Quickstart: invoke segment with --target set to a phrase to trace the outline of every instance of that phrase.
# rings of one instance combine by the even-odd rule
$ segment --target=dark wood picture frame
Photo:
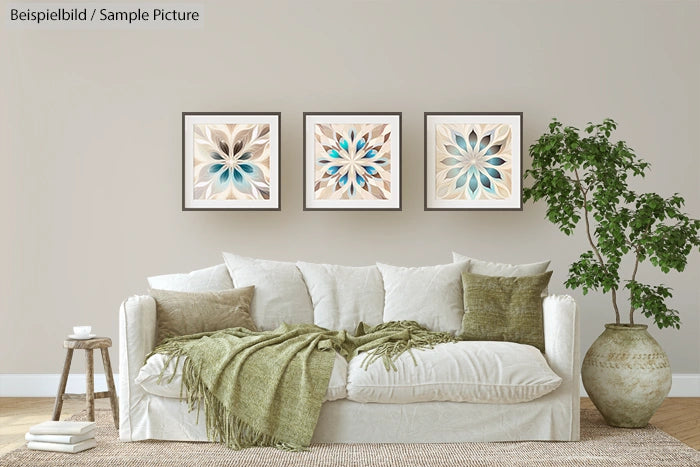
[[[522,199],[523,181],[523,112],[424,112],[424,211],[523,211]],[[517,206],[513,199],[503,201],[499,200],[475,201],[452,200],[446,201],[432,199],[429,195],[429,190],[435,191],[435,176],[436,156],[434,147],[432,148],[434,161],[429,160],[431,154],[429,146],[430,142],[435,143],[435,128],[431,136],[428,126],[430,117],[436,117],[440,120],[446,120],[438,123],[451,123],[447,117],[455,117],[454,123],[476,123],[466,121],[473,117],[484,117],[483,123],[494,123],[494,117],[503,117],[504,122],[517,117],[517,124],[511,123],[512,153],[511,167],[514,172],[516,168],[518,173],[511,173],[511,197],[517,195]],[[489,183],[494,179],[485,174],[486,179]],[[470,117],[461,121],[456,117]],[[433,177],[432,184],[429,177]],[[484,206],[479,206],[480,201]],[[492,173],[498,173],[497,169]]]
[[[281,211],[281,112],[182,112],[182,211]],[[188,170],[188,164],[193,165],[194,155],[193,130],[187,126],[197,124],[227,124],[266,123],[270,124],[269,136],[270,154],[270,161],[269,200],[194,200],[194,182],[193,178],[188,184],[188,175],[193,176]],[[220,117],[232,117],[230,123]],[[233,150],[229,144],[223,148]],[[188,119],[196,120],[188,124]],[[193,146],[188,149],[188,141]],[[211,117],[208,122],[206,117]],[[251,164],[247,164],[249,168]]]
[[[303,112],[303,211],[402,211],[402,156],[402,112]],[[314,171],[309,172],[309,166],[314,167],[314,140],[307,135],[309,129],[307,125],[311,117],[330,117],[328,123],[362,123],[347,121],[343,122],[341,117],[350,117],[345,120],[352,120],[361,116],[369,117],[365,123],[381,123],[378,117],[387,117],[387,121],[396,119],[397,129],[392,128],[391,155],[391,165],[392,175],[391,188],[392,198],[388,200],[319,200],[310,200],[314,190],[307,187],[307,183],[313,183]],[[359,205],[363,202],[368,203],[366,207]],[[311,122],[312,125],[321,122]],[[342,206],[347,203],[351,206]]]

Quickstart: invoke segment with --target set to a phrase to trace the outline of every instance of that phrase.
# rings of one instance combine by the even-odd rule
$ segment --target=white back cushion
[[[301,273],[294,263],[256,259],[223,252],[224,259],[235,287],[255,286],[255,291],[251,305],[250,314],[259,330],[271,330],[283,323],[293,324],[313,322],[313,306]]]
[[[184,292],[207,292],[227,290],[235,288],[225,264],[218,265],[193,271],[189,273],[173,274],[163,275],[148,277],[148,282],[151,289],[155,289]]]
[[[314,324],[332,330],[344,330],[354,333],[360,321],[373,325],[382,323],[384,304],[384,291],[382,277],[376,265],[364,267],[355,267],[297,262],[297,266],[302,274],[312,300],[314,312]]]
[[[406,352],[399,356],[395,362],[398,371],[387,371],[381,359],[376,360],[365,369],[361,365],[366,354],[361,353],[349,362],[347,394],[348,399],[359,402],[382,403],[407,403],[437,401],[484,403],[516,403],[530,401],[551,392],[561,384],[562,379],[551,370],[541,352],[532,346],[507,342],[463,341],[455,343],[438,344],[433,349],[412,351],[415,363],[410,353]]]
[[[443,331],[455,333],[460,329],[464,311],[461,274],[468,266],[468,260],[457,263],[424,267],[400,267],[377,263],[378,268],[381,272],[384,284],[385,294],[383,321],[413,320],[433,331]]]
[[[512,277],[520,277],[541,274],[547,271],[550,261],[545,261],[541,262],[515,265],[513,264],[490,262],[472,258],[453,252],[453,262],[469,261],[469,266],[467,271],[476,274],[491,276]]]
[[[472,258],[453,252],[453,262],[469,261],[468,272],[489,276],[512,277],[519,277],[537,275],[546,272],[550,264],[550,260],[541,262],[521,264],[517,265],[513,264],[490,262]],[[543,297],[549,295],[548,288],[545,288],[542,293]]]

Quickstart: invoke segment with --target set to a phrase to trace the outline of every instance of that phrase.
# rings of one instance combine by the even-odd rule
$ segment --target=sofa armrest
[[[567,295],[550,295],[544,299],[543,305],[544,319],[545,349],[545,355],[550,366],[556,373],[566,381],[575,382],[578,388],[579,369],[579,333],[578,310],[577,305],[573,298]]]
[[[138,385],[134,381],[144,363],[146,355],[154,348],[156,333],[156,307],[155,300],[149,296],[144,295],[130,297],[121,304],[119,312],[119,349],[120,421],[120,440],[131,440],[131,416],[132,410],[147,393]]]
[[[571,439],[579,439],[580,389],[580,344],[579,311],[576,303],[573,298],[567,295],[550,295],[544,299],[543,305],[544,319],[545,349],[545,356],[552,370],[563,379],[561,386],[556,391],[566,391],[570,396],[572,415],[572,428]]]

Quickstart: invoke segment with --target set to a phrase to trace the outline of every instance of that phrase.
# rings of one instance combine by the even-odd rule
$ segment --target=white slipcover
[[[574,441],[579,439],[579,333],[577,305],[570,296],[548,296],[544,302],[545,357],[551,369],[563,379],[561,385],[549,394],[531,401],[514,404],[480,404],[460,402],[427,402],[403,404],[358,403],[346,399],[323,403],[313,442],[355,443],[360,442],[438,442],[548,440]],[[120,372],[120,440],[127,441],[154,439],[194,441],[207,441],[203,419],[198,425],[196,412],[188,412],[186,404],[177,399],[161,397],[147,393],[135,380],[147,354],[152,350],[155,342],[156,322],[155,302],[151,296],[133,296],[122,303],[119,314]]]

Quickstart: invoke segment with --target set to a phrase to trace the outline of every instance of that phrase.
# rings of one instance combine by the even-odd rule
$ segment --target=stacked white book
[[[27,447],[34,450],[53,451],[76,453],[92,448],[96,446],[95,434],[96,426],[96,422],[61,421],[48,421],[31,427],[29,431],[24,437],[27,442]]]

